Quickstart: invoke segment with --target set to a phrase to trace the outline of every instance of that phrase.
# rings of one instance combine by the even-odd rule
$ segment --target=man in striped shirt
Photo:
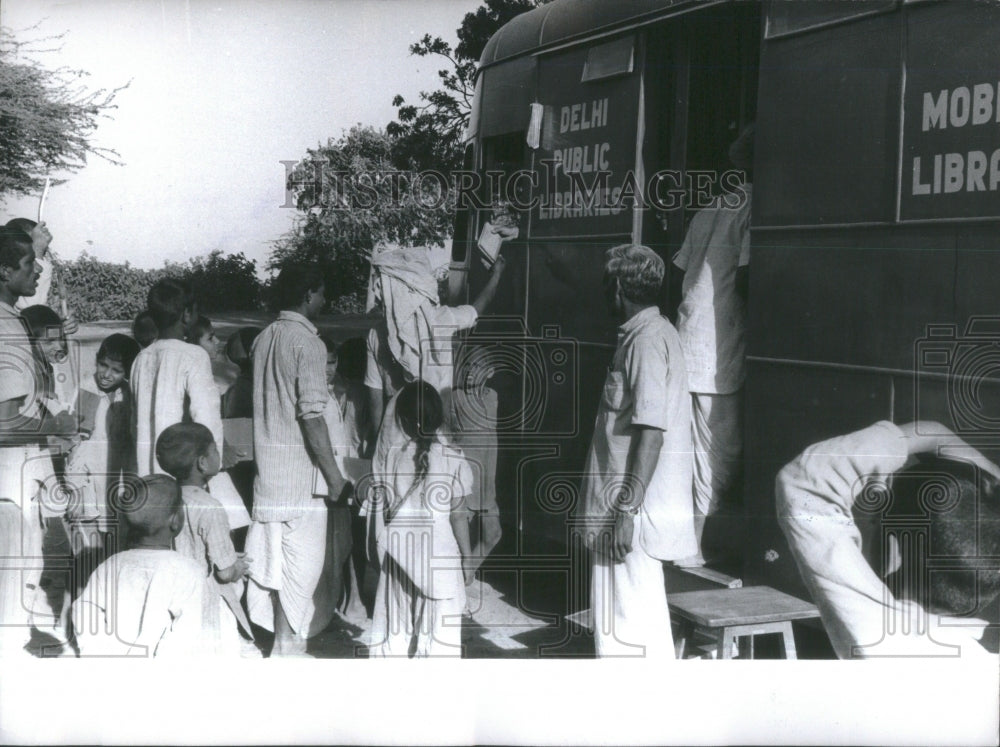
[[[245,551],[252,561],[247,599],[251,620],[276,634],[271,656],[304,654],[307,638],[321,631],[333,617],[334,603],[321,581],[326,545],[327,511],[323,499],[312,495],[314,465],[319,469],[330,488],[331,501],[342,494],[345,482],[337,467],[323,414],[329,396],[326,380],[326,349],[312,321],[325,306],[323,276],[315,267],[285,267],[278,276],[274,286],[280,310],[279,317],[258,336],[252,348],[254,387],[254,444],[257,467],[252,520]]]

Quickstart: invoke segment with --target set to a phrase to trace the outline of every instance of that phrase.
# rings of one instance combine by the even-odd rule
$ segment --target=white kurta
[[[387,487],[387,503],[396,507],[392,520],[381,528],[378,542],[382,563],[372,624],[370,657],[417,656],[461,656],[461,616],[466,602],[461,553],[450,522],[452,498],[467,496],[473,483],[469,468],[461,453],[440,443],[433,444],[428,455],[428,471],[420,482],[415,484],[414,443],[410,442],[390,454],[389,471],[375,476]]]
[[[81,658],[96,656],[187,657],[202,654],[202,609],[205,581],[203,570],[193,561],[174,551],[157,549],[134,549],[116,553],[97,567],[82,594],[73,605],[74,625]]]
[[[134,410],[137,472],[141,476],[165,472],[156,461],[155,450],[156,439],[168,426],[183,422],[195,422],[205,425],[212,433],[221,455],[223,444],[223,435],[219,392],[214,382],[210,360],[206,350],[180,340],[168,339],[155,341],[139,353],[132,367],[130,380]]]

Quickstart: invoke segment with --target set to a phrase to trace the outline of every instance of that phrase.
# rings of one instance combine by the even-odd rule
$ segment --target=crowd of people
[[[225,341],[224,356],[239,370],[234,382],[216,379],[211,364],[223,346],[187,283],[165,278],[153,285],[129,335],[111,334],[99,343],[92,380],[78,381],[64,351],[77,323],[30,298],[45,298],[51,270],[46,226],[18,219],[0,230],[0,527],[6,551],[0,574],[0,647],[6,655],[23,650],[32,629],[79,656],[244,655],[266,631],[270,657],[304,655],[309,641],[340,615],[370,621],[369,657],[461,656],[466,590],[502,536],[496,484],[497,402],[490,356],[472,346],[456,348],[494,299],[506,264],[499,253],[479,294],[468,305],[450,306],[424,249],[383,250],[373,257],[369,301],[382,313],[367,337],[335,342],[314,324],[326,304],[323,274],[313,266],[286,266],[272,283],[278,317],[265,328],[241,327]],[[590,599],[597,656],[675,656],[663,564],[703,565],[703,525],[739,481],[750,184],[744,205],[699,211],[675,260],[677,326],[658,307],[667,267],[660,255],[633,243],[607,249],[604,265],[605,298],[619,325],[617,345],[599,402],[575,522],[591,555]],[[839,657],[918,652],[947,640],[964,651],[983,651],[970,616],[1000,593],[1000,578],[974,568],[980,541],[1000,550],[1000,517],[995,502],[1000,469],[937,424],[879,425],[810,448],[780,473],[777,484],[778,519]],[[953,476],[962,510],[938,519],[938,540],[969,567],[915,586],[895,575],[913,546],[898,547],[890,568],[855,523],[854,504],[874,480],[890,481],[917,457],[930,454],[936,470]],[[752,128],[731,149],[732,162],[750,173]],[[963,461],[939,459],[945,447],[964,449]],[[964,624],[920,625],[929,614]],[[884,620],[892,616],[917,621],[887,629]],[[43,597],[55,613],[39,614]]]
[[[45,226],[11,223],[0,232],[0,332],[3,342],[0,515],[6,540],[0,606],[4,651],[22,651],[31,633],[79,656],[246,655],[264,630],[273,634],[270,656],[298,656],[338,613],[371,619],[370,656],[459,655],[466,586],[500,537],[495,495],[495,450],[479,450],[479,460],[462,456],[452,424],[465,422],[482,432],[483,418],[453,408],[451,342],[456,332],[470,329],[495,293],[505,262],[499,258],[484,292],[468,306],[445,306],[426,251],[405,249],[382,252],[373,261],[373,302],[385,315],[368,336],[338,343],[318,331],[313,321],[326,305],[323,275],[316,267],[286,267],[272,283],[278,318],[265,328],[241,327],[224,344],[224,355],[239,371],[233,383],[214,378],[212,364],[223,347],[186,282],[161,279],[148,292],[147,307],[133,322],[132,335],[110,334],[98,346],[92,379],[57,388],[78,372],[67,358],[67,337],[79,326],[66,314],[25,300],[41,294],[52,273],[44,254],[51,236]],[[489,390],[477,366],[465,366],[460,408],[482,403],[471,382]],[[434,540],[430,555],[412,541],[414,531]]]

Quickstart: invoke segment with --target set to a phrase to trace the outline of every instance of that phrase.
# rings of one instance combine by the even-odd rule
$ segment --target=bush
[[[163,274],[163,270],[144,270],[132,267],[129,263],[122,264],[103,262],[85,253],[79,259],[69,262],[57,262],[55,269],[62,283],[68,307],[78,321],[85,322],[103,319],[131,319],[145,307],[148,290]],[[53,283],[52,296],[58,294],[58,285]],[[52,303],[57,303],[56,299],[52,298]]]
[[[261,285],[257,279],[255,263],[242,254],[228,255],[216,251],[207,256],[193,259],[186,264],[170,262],[160,269],[146,270],[133,267],[129,264],[103,262],[85,253],[75,260],[56,264],[69,309],[80,323],[98,320],[131,320],[145,307],[148,291],[157,280],[164,277],[182,277],[191,283],[202,310],[209,312],[259,310],[261,301]],[[48,305],[57,306],[58,285],[54,282]]]
[[[206,312],[221,311],[251,311],[260,309],[262,300],[262,288],[257,278],[255,262],[246,258],[244,254],[223,255],[221,251],[215,250],[206,257],[192,258],[189,266],[184,274],[192,284],[195,296],[199,301],[199,309]]]

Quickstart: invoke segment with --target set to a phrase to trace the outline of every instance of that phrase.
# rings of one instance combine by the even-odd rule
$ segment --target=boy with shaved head
[[[121,656],[160,657],[197,656],[201,651],[203,602],[205,577],[199,565],[172,549],[174,539],[184,526],[184,512],[180,489],[173,478],[163,475],[153,475],[134,482],[126,506],[122,507],[128,529],[129,549],[114,555],[97,567],[73,608],[77,644],[81,657]]]

